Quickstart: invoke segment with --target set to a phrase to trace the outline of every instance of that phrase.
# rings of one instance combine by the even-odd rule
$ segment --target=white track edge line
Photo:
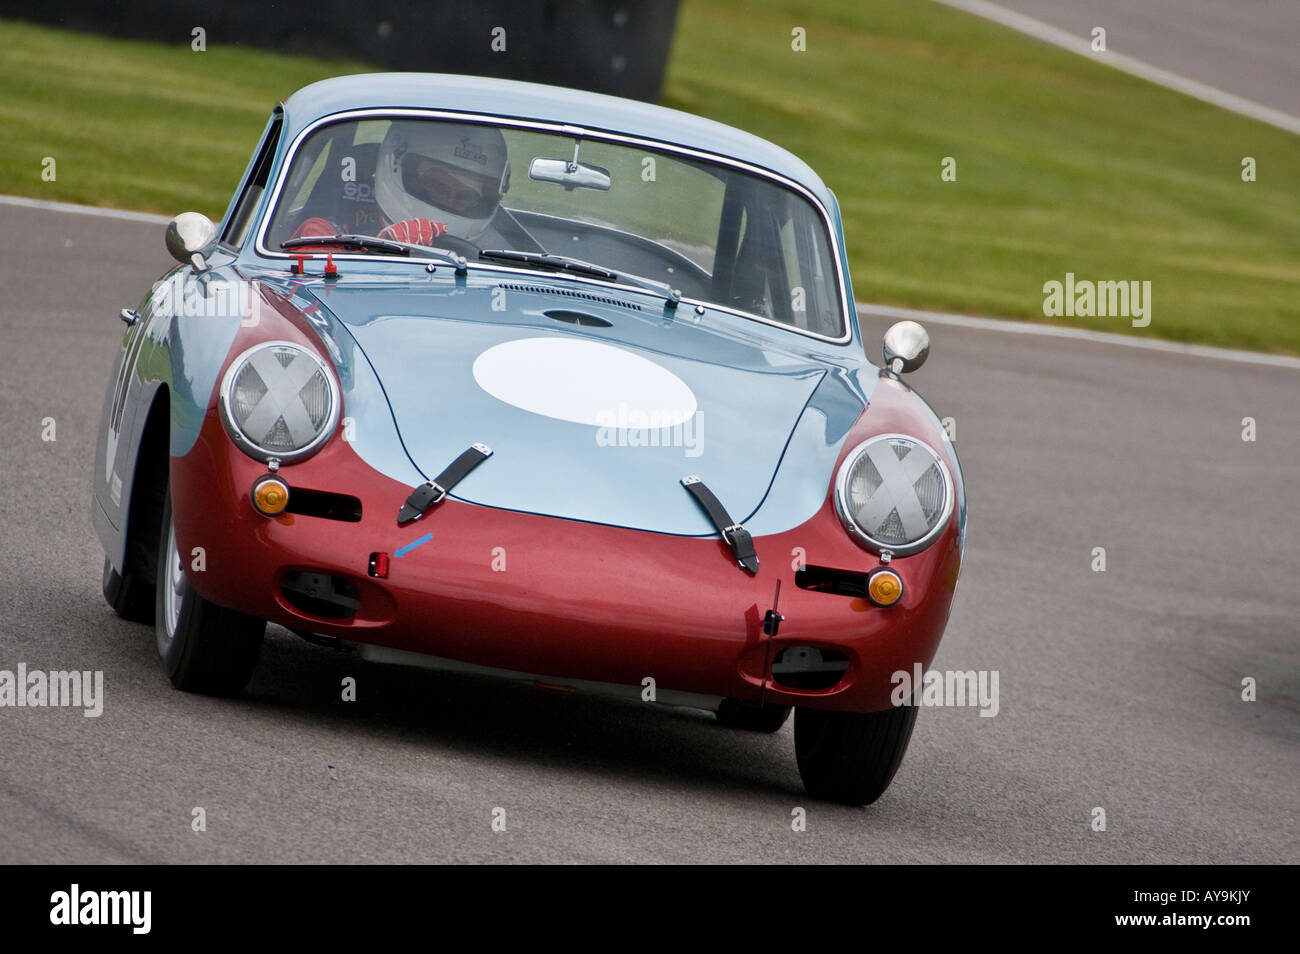
[[[1188,355],[1263,365],[1300,369],[1300,359],[1249,351],[1241,351],[1085,330],[958,314],[944,313],[860,302],[855,303],[859,311],[899,320],[907,319],[987,331],[1067,338]],[[170,221],[165,217],[151,214],[10,196],[0,195],[0,207],[5,205],[75,214],[83,214],[160,225]]]
[[[1070,339],[1156,351],[1167,353],[1300,370],[1300,358],[1186,343],[1035,323],[1029,320],[1019,321],[919,310],[894,306],[878,305],[860,301],[855,303],[859,313],[901,320],[910,320],[985,331]]]
[[[167,217],[148,213],[90,206],[58,201],[41,200],[17,196],[0,195],[0,205],[87,215],[154,224],[165,225],[171,220]]]
[[[1089,40],[1029,16],[985,0],[936,0],[934,1],[1000,24],[1024,34],[1208,103],[1300,135],[1300,118],[1276,109],[1152,65],[1136,58],[1111,51],[1099,53],[1093,51]]]

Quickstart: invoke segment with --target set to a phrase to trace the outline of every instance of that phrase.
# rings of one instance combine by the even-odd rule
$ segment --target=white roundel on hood
[[[697,411],[697,400],[689,386],[669,370],[633,352],[598,342],[559,337],[517,339],[493,346],[480,354],[473,364],[474,379],[483,390],[509,405],[554,419],[601,427],[650,428],[673,427],[687,422]]]

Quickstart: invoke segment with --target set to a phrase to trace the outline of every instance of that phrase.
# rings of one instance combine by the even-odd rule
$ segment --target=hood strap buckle
[[[431,508],[442,501],[450,490],[494,452],[484,444],[476,443],[463,452],[434,479],[416,487],[400,509],[397,520],[399,526],[418,520]]]
[[[744,527],[733,520],[724,506],[698,476],[689,475],[681,479],[681,483],[706,512],[715,527],[733,552],[739,567],[754,575],[758,573],[759,563],[752,537]]]

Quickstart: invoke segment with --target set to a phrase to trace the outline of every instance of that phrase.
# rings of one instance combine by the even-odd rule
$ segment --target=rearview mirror
[[[197,273],[207,269],[204,256],[217,242],[217,228],[207,216],[197,212],[184,212],[173,218],[168,224],[165,237],[165,243],[168,251],[179,262],[193,265]]]
[[[568,190],[582,188],[608,191],[611,187],[611,176],[608,170],[599,166],[559,159],[537,157],[532,160],[529,171],[529,176],[532,180],[561,184]]]

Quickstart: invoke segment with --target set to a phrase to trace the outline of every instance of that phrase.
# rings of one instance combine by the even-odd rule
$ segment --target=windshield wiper
[[[549,253],[539,253],[500,249],[486,249],[479,252],[480,259],[523,263],[608,280],[614,280],[618,277],[616,273],[588,262]]]
[[[363,235],[338,233],[332,236],[306,236],[281,242],[281,248],[286,250],[311,245],[338,245],[343,247],[386,252],[397,255],[409,255],[412,247],[399,242]]]
[[[409,256],[414,252],[418,257],[435,259],[453,266],[458,273],[464,273],[467,269],[467,261],[463,256],[441,249],[411,244],[364,235],[340,233],[332,236],[306,236],[289,240],[281,243],[281,248],[286,250],[311,245],[338,245],[348,249],[362,249],[383,252],[396,255]]]
[[[665,298],[667,307],[675,309],[682,299],[680,290],[673,288],[667,283],[624,272],[619,274],[618,280],[637,286],[647,291],[660,295]]]
[[[626,273],[618,273],[585,261],[549,253],[539,253],[500,249],[480,250],[479,259],[519,263],[565,272],[612,282],[623,281],[664,297],[669,308],[675,308],[682,298],[680,292],[665,283]]]

